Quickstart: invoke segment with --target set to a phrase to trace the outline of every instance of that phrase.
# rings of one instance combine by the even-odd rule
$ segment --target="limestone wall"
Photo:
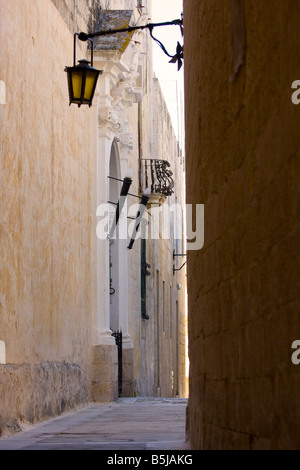
[[[173,275],[173,264],[179,265],[173,259],[173,250],[176,249],[174,222],[171,226],[170,236],[165,238],[161,235],[158,239],[151,239],[152,222],[151,208],[147,219],[149,223],[148,230],[148,239],[146,243],[146,257],[150,274],[146,280],[147,292],[146,309],[150,319],[146,320],[141,318],[141,276],[140,272],[141,240],[136,240],[132,251],[128,251],[129,281],[129,329],[134,345],[134,389],[136,394],[154,396],[187,396],[187,390],[185,364],[186,328],[186,313],[185,296],[186,290],[185,269]],[[140,106],[139,119],[135,108],[128,113],[133,130],[138,117],[141,133],[141,146],[139,154],[135,156],[135,150],[131,153],[130,164],[134,171],[134,180],[131,192],[137,194],[139,190],[137,183],[139,179],[138,166],[138,158],[155,158],[169,161],[175,183],[173,195],[164,202],[165,210],[176,203],[184,210],[184,161],[179,155],[176,138],[168,111],[157,79],[153,77],[151,68],[147,75],[147,84],[146,93]],[[138,143],[138,134],[133,137]],[[130,204],[137,202],[129,198]],[[163,282],[165,294],[163,296]]]
[[[5,437],[20,431],[24,429],[24,426],[59,415],[65,411],[70,410],[87,403],[88,399],[88,394],[84,374],[81,368],[78,364],[71,364],[64,362],[41,362],[36,364],[0,364],[0,432],[1,437]]]
[[[89,394],[90,278],[90,158],[88,142],[90,115],[88,110],[69,106],[65,66],[72,64],[73,46],[72,36],[52,2],[43,0],[0,0],[0,79],[5,83],[6,99],[0,106],[1,145],[0,150],[0,190],[1,194],[0,225],[0,267],[1,273],[0,296],[0,339],[5,344],[5,363],[1,367],[1,388],[0,401],[1,427],[5,425],[5,416],[15,419],[31,416],[40,419],[48,415],[50,408],[58,412],[79,401],[85,401]],[[39,383],[44,381],[48,386],[47,403],[43,404],[45,387],[39,388]],[[59,389],[59,395],[49,393]],[[39,411],[27,412],[29,408]]]
[[[187,173],[187,203],[205,203],[205,243],[202,250],[190,253],[188,260],[188,275],[190,370],[190,393],[188,434],[194,449],[286,449],[299,448],[300,440],[299,428],[300,410],[299,394],[300,367],[291,362],[292,343],[300,335],[299,306],[299,147],[300,109],[291,102],[291,83],[299,77],[300,2],[285,1],[240,1],[184,0]]]
[[[98,344],[98,325],[106,321],[105,258],[92,251],[96,239],[94,202],[95,194],[94,177],[95,159],[105,167],[105,161],[110,159],[111,149],[95,148],[95,136],[101,125],[96,105],[91,109],[69,105],[65,66],[73,65],[73,32],[91,28],[100,8],[134,9],[136,19],[151,8],[151,2],[143,2],[144,7],[136,10],[136,0],[112,1],[0,0],[0,127],[1,131],[0,164],[0,275],[0,435],[16,430],[25,422],[38,421],[83,404],[90,400],[115,400],[117,396],[117,358],[108,320],[106,333],[108,343]],[[149,321],[141,320],[140,277],[140,242],[136,241],[135,250],[128,254],[128,292],[122,291],[128,306],[128,348],[124,352],[124,393],[185,395],[184,353],[185,347],[185,271],[175,276],[172,272],[174,240],[166,241],[149,242],[148,253],[152,276],[148,282],[148,299]],[[178,156],[176,141],[162,97],[152,73],[151,39],[146,34],[141,46],[142,75],[137,86],[145,90],[140,116],[137,102],[123,111],[122,120],[128,141],[116,138],[113,144],[122,149],[134,174],[132,193],[139,193],[139,154],[138,124],[142,114],[143,158],[158,158],[168,160],[178,181],[175,191],[182,204],[183,167]],[[163,279],[166,286],[165,311],[166,330],[161,327],[162,298],[161,292]],[[122,82],[126,74],[121,68],[116,82]],[[103,280],[103,296],[98,295],[99,279]],[[78,42],[77,46],[85,56],[85,45]],[[105,180],[108,176],[101,167],[101,177]],[[172,311],[170,307],[170,286],[172,286]],[[161,276],[157,290],[157,269]],[[154,119],[158,130],[154,137]],[[95,266],[103,275],[98,278]],[[176,320],[176,301],[179,314]],[[177,291],[177,282],[183,287]],[[176,348],[177,337],[181,345]],[[158,370],[158,357],[162,365]]]

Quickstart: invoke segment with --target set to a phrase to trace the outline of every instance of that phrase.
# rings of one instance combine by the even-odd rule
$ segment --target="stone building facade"
[[[299,78],[300,2],[236,0],[226,2],[207,0],[184,0],[185,55],[187,203],[205,204],[205,242],[202,250],[189,252],[188,267],[190,392],[187,429],[192,449],[298,449],[300,445],[300,402],[299,398],[300,366],[292,362],[293,344],[300,336],[299,303],[299,188],[300,108],[292,102],[292,83]]]
[[[95,41],[94,66],[102,70],[92,108],[69,106],[65,67],[73,63],[73,32],[93,30],[103,19],[130,24],[141,24],[151,18],[151,2],[115,1],[0,0],[0,34],[2,49],[0,56],[1,210],[0,363],[0,434],[14,431],[24,422],[34,422],[86,403],[91,400],[108,401],[118,399],[118,349],[113,331],[122,331],[122,395],[187,396],[185,370],[186,295],[185,270],[172,271],[178,263],[173,254],[179,244],[174,235],[176,223],[171,222],[170,237],[142,240],[138,237],[130,251],[128,247],[133,219],[126,220],[127,239],[111,240],[97,236],[103,207],[107,203],[112,213],[119,196],[122,180],[130,169],[132,182],[127,202],[129,215],[135,218],[141,194],[145,189],[146,162],[168,160],[175,189],[159,208],[162,212],[176,203],[184,208],[184,164],[157,79],[153,76],[151,40],[146,32],[129,35],[124,42],[113,46]],[[90,57],[85,44],[78,42],[77,58]],[[151,207],[147,207],[145,227],[152,227]],[[145,268],[149,271],[142,288],[141,282]],[[159,194],[154,194],[151,201],[157,203]],[[143,307],[148,315],[142,318]],[[147,293],[142,305],[141,295]],[[182,221],[178,213],[175,221]]]

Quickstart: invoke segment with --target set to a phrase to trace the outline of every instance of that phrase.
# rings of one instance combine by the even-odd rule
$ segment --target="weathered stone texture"
[[[122,355],[122,395],[126,397],[130,397],[134,396],[134,353],[132,348],[129,349],[123,348]]]
[[[187,390],[185,364],[186,327],[185,320],[185,268],[173,274],[173,263],[180,267],[180,261],[173,261],[173,249],[177,248],[174,238],[173,228],[169,237],[162,238],[162,223],[160,227],[160,238],[152,241],[150,235],[153,228],[151,210],[148,219],[149,224],[148,228],[149,238],[146,243],[146,261],[151,266],[149,270],[150,274],[147,278],[146,310],[149,315],[149,320],[141,319],[140,284],[140,259],[141,241],[137,238],[133,249],[128,258],[129,270],[129,330],[135,346],[134,355],[134,374],[135,380],[134,387],[135,393],[141,395],[170,397],[176,395],[187,397]],[[177,142],[169,113],[167,109],[159,83],[149,69],[148,74],[147,91],[140,106],[141,147],[140,152],[140,158],[155,158],[169,161],[175,184],[174,193],[164,202],[165,212],[168,205],[172,206],[177,201],[178,205],[184,208],[184,165],[178,154]],[[134,185],[138,178],[138,155],[136,161],[130,160],[136,175],[130,192],[134,194],[140,190]],[[165,285],[165,297],[163,303],[163,281]],[[181,290],[177,290],[177,283],[182,286]],[[139,136],[135,136],[137,143]]]
[[[55,0],[51,0],[58,10],[61,16],[69,28],[72,33],[81,32],[93,31],[95,22],[97,19],[99,12],[101,8],[101,2],[98,0]]]
[[[145,1],[143,9],[137,9],[136,0],[0,0],[0,42],[3,50],[0,56],[0,205],[0,298],[1,428],[5,429],[10,421],[17,429],[22,419],[31,422],[59,413],[88,399],[111,401],[118,397],[117,351],[108,329],[113,326],[108,321],[102,337],[102,321],[106,314],[106,291],[102,297],[99,286],[105,286],[105,279],[95,273],[96,265],[104,269],[106,254],[91,250],[95,245],[96,233],[92,225],[97,211],[93,206],[101,181],[94,186],[96,160],[100,162],[103,179],[107,179],[105,161],[110,157],[106,145],[114,131],[123,169],[127,160],[134,173],[132,193],[136,195],[139,191],[138,104],[131,100],[142,99],[142,138],[144,158],[167,158],[183,182],[183,166],[178,157],[177,144],[168,113],[152,69],[151,39],[146,33],[141,52],[141,64],[135,63],[138,47],[135,43],[126,48],[119,72],[117,64],[122,52],[113,57],[116,63],[109,79],[106,99],[110,107],[113,100],[118,120],[112,128],[109,114],[105,146],[100,146],[104,124],[95,99],[93,108],[69,106],[65,66],[73,65],[73,32],[91,28],[101,9],[134,10],[134,21],[152,5]],[[140,244],[138,239],[134,251],[128,255],[128,336],[124,356],[124,394],[144,393],[151,395],[158,393],[158,359],[161,363],[161,390],[163,395],[179,394],[185,397],[185,295],[185,271],[173,276],[172,265],[173,240],[148,242],[147,256],[153,268],[148,284],[147,308],[151,313],[149,321],[142,320],[140,306]],[[179,303],[178,326],[180,346],[175,350],[175,301]],[[162,280],[166,283],[165,313],[166,329],[162,331]],[[77,58],[82,58],[86,44],[78,41]],[[183,188],[179,183],[175,193],[182,203]],[[157,295],[156,268],[160,270],[160,291]],[[169,293],[170,285],[173,289],[173,304],[171,310]],[[117,105],[124,93],[124,110],[118,114],[123,104]],[[153,137],[153,120],[156,120],[157,136]],[[177,281],[184,287],[181,292],[176,290]],[[108,96],[111,90],[117,93],[112,97]],[[136,71],[142,72],[140,78],[135,75]],[[162,355],[158,358],[158,344]],[[135,88],[134,79],[140,82]],[[173,319],[172,333],[170,311]],[[106,193],[102,202],[107,202]]]
[[[291,103],[291,83],[299,77],[300,4],[290,1],[259,1],[232,2],[185,0],[184,5],[185,39],[186,136],[187,170],[187,203],[205,203],[205,246],[200,252],[190,252],[188,259],[190,390],[188,433],[193,447],[201,449],[290,449],[300,447],[300,402],[299,398],[300,368],[291,362],[291,343],[300,336],[299,303],[300,281],[299,240],[300,108]],[[237,73],[232,77],[234,56],[232,44],[236,23],[232,23],[232,9],[238,3],[244,3],[246,44],[245,53]],[[243,21],[233,15],[234,21]]]
[[[79,404],[86,404],[88,400],[87,386],[84,382],[84,377],[79,366],[75,364],[57,363],[45,362],[47,363],[17,365],[13,364],[5,365],[0,365],[0,436],[2,437],[22,430],[23,426],[27,424],[40,421],[74,408]]]
[[[99,18],[99,14],[101,10],[125,10],[136,9],[137,4],[135,0],[51,0],[58,10],[61,16],[72,33],[79,32],[94,32]],[[107,26],[107,30],[111,26]]]
[[[97,345],[93,346],[92,353],[92,399],[95,401],[106,402],[115,401],[118,397],[118,354],[116,346],[106,345]]]
[[[49,386],[49,394],[58,388],[63,387],[58,397],[49,402],[49,409],[60,409],[55,400],[68,402],[68,375],[74,362],[79,370],[80,384],[86,392],[90,378],[90,288],[90,192],[89,110],[68,107],[68,93],[64,66],[72,64],[72,36],[52,2],[35,0],[0,0],[0,36],[2,51],[0,58],[0,77],[6,85],[6,105],[1,105],[0,116],[1,141],[0,156],[0,198],[1,202],[0,233],[0,340],[5,343],[6,364],[2,369],[6,375],[5,408],[7,415],[13,417],[17,399],[19,412],[27,418],[26,407],[43,408],[41,397],[33,389],[34,379],[41,367],[34,364],[64,364],[56,375],[54,368]],[[74,392],[74,401],[83,397]],[[32,417],[43,416],[34,411]]]

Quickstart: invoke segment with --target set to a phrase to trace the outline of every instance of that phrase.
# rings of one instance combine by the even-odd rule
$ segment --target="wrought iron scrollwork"
[[[151,159],[141,159],[141,175],[144,185],[142,186],[151,188],[151,193],[155,193],[164,195],[169,196],[173,194],[174,182],[172,177],[173,173],[170,169],[170,164],[167,160]]]

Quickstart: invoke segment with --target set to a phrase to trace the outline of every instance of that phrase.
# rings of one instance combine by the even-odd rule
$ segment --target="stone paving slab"
[[[106,404],[100,403],[92,403],[78,411],[62,415],[32,426],[28,429],[10,437],[0,439],[0,450],[184,450],[189,449],[185,439],[185,422],[187,399],[131,398],[122,398],[115,402]]]

